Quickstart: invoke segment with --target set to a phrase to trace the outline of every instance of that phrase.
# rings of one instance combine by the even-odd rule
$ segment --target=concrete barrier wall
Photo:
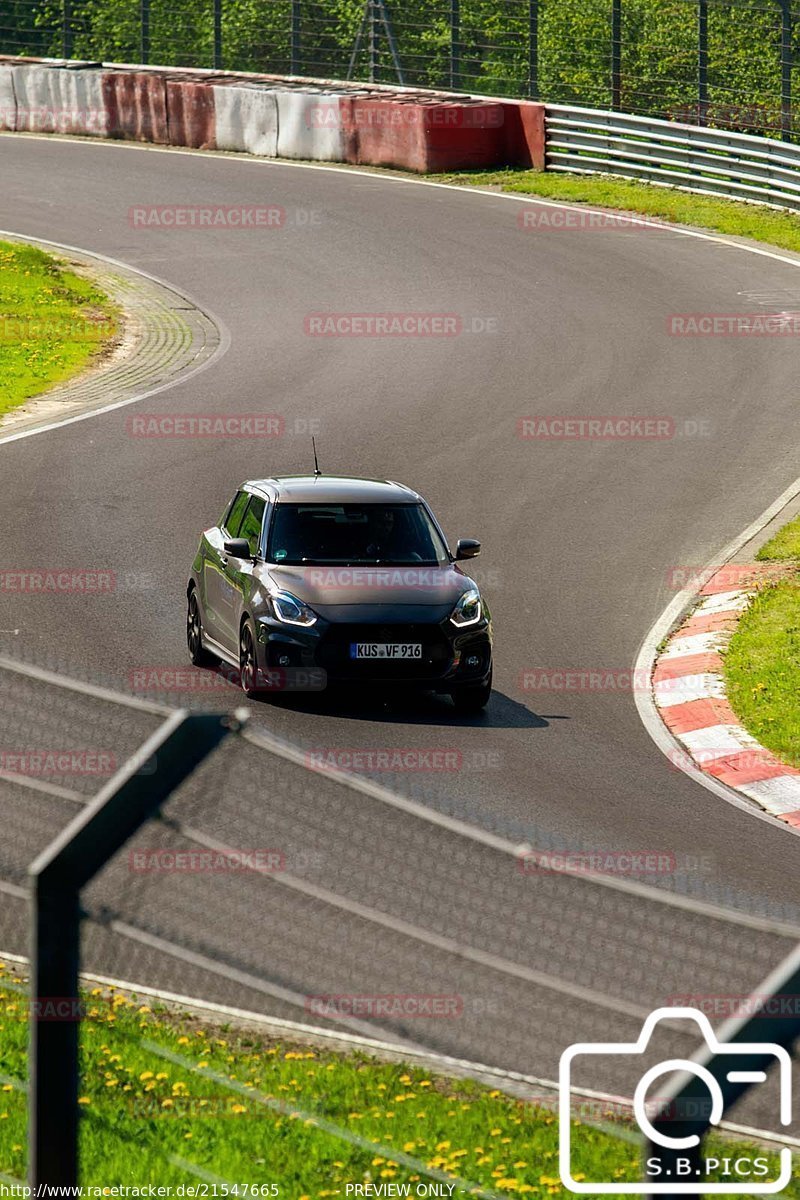
[[[347,162],[347,141],[340,109],[340,95],[333,92],[328,93],[315,91],[290,90],[277,92],[278,128],[278,157],[290,159]]]
[[[16,99],[13,80],[13,68],[5,64],[0,64],[0,130],[16,130]]]
[[[237,151],[267,157],[394,167],[425,173],[511,166],[544,167],[544,106],[539,104],[376,89],[368,85],[296,86],[277,77],[236,75],[155,67],[149,68],[44,60],[27,60],[0,56],[0,128],[39,132],[73,133],[195,148]]]
[[[521,101],[503,104],[504,114],[504,138],[501,150],[506,164],[513,167],[532,168],[539,170],[545,170],[545,105],[538,103]]]
[[[213,85],[216,145],[218,150],[239,151],[266,157],[278,157],[278,108],[276,91],[265,88],[248,87],[244,85],[230,86]]]
[[[171,145],[211,150],[216,148],[214,95],[214,88],[210,83],[193,78],[172,78],[168,76],[166,81],[169,140]]]
[[[461,169],[494,167],[503,161],[505,115],[502,104],[482,101],[446,101],[398,94],[393,95],[360,97],[353,99],[350,106],[351,118],[357,144],[356,162],[367,165],[391,166],[424,173]]]
[[[73,69],[61,66],[39,65],[25,65],[13,67],[13,84],[16,97],[16,127],[18,131],[72,134],[87,136],[107,136],[107,114],[102,91],[102,70],[89,68]]]
[[[107,116],[107,133],[109,137],[133,140],[156,144],[169,144],[166,79],[163,75],[132,71],[128,72],[103,72],[102,90]]]

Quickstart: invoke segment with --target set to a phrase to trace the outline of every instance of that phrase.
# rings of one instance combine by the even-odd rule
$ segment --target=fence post
[[[793,50],[792,42],[793,30],[793,22],[791,10],[791,0],[780,0],[782,13],[781,28],[781,119],[782,141],[792,141],[792,84]]]
[[[76,889],[45,877],[33,879],[33,920],[31,954],[30,1054],[29,1069],[30,1088],[29,1133],[31,1185],[50,1183],[76,1184],[78,1175],[78,1012],[67,1013],[66,1019],[46,1020],[44,1005],[47,1001],[74,1004],[77,1011],[80,921],[78,893]]]
[[[528,97],[532,100],[539,100],[539,0],[529,0],[528,17]]]
[[[698,0],[698,124],[703,126],[707,124],[708,108],[708,0]]]
[[[150,0],[140,0],[140,59],[142,64],[148,64],[150,59]]]
[[[461,35],[460,24],[460,0],[450,0],[450,12],[449,16],[450,26],[450,78],[449,85],[451,90],[459,90],[461,69],[460,56],[461,47],[460,42]]]
[[[612,26],[611,30],[612,44],[612,110],[619,111],[621,106],[622,18],[622,0],[612,0]]]
[[[213,0],[213,67],[218,70],[222,68],[222,19],[223,15],[222,4],[223,0]]]
[[[291,9],[290,59],[290,75],[296,75],[300,73],[301,37],[301,13],[300,0],[292,0]]]
[[[71,0],[62,0],[62,57],[68,59],[72,57],[73,47],[72,14],[72,5]]]
[[[368,34],[369,56],[369,82],[375,82],[377,73],[377,40],[376,17],[376,0],[367,0],[368,10]]]
[[[79,987],[80,891],[218,744],[247,720],[246,709],[229,716],[217,714],[191,714],[177,709],[29,868],[32,896],[29,1098],[29,1182],[34,1194],[49,1186],[76,1188],[78,1184]]]

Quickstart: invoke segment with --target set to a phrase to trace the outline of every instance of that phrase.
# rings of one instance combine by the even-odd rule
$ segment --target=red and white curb
[[[731,708],[726,696],[722,653],[733,635],[740,617],[763,582],[783,574],[782,568],[766,564],[740,567],[728,565],[716,570],[699,592],[700,602],[685,623],[673,634],[656,660],[652,678],[653,696],[662,721],[687,753],[685,761],[749,798],[774,817],[800,829],[800,770],[781,761],[747,732]],[[733,581],[742,585],[732,589]]]

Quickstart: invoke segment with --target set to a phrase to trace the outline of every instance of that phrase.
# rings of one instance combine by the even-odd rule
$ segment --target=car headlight
[[[274,614],[278,621],[287,624],[306,627],[314,625],[318,619],[316,614],[307,604],[290,593],[285,591],[271,593],[270,598]]]
[[[450,620],[454,625],[461,627],[473,625],[479,622],[482,616],[482,607],[480,594],[477,588],[472,588],[465,592],[460,598],[450,616]]]

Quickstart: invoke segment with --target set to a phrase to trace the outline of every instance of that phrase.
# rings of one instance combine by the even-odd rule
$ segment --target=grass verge
[[[117,332],[120,311],[93,282],[75,273],[63,260],[28,245],[0,241],[0,415],[84,370],[94,358],[101,354]]]
[[[511,169],[491,172],[470,172],[436,176],[436,181],[469,186],[495,188],[500,191],[638,213],[668,222],[708,229],[728,235],[750,238],[788,250],[800,252],[800,215],[770,209],[762,206],[700,196],[609,176],[583,176]]]
[[[759,551],[756,556],[757,560],[768,562],[793,562],[800,566],[800,515],[778,531]]]
[[[212,1183],[258,1186],[260,1196],[273,1184],[285,1200],[305,1200],[346,1195],[347,1184],[408,1185],[412,1197],[420,1184],[445,1186],[436,1195],[567,1195],[558,1178],[558,1124],[554,1111],[518,1101],[470,1081],[446,1079],[417,1068],[280,1042],[142,1004],[109,988],[88,993],[82,1030],[81,1139],[82,1183],[87,1186]],[[14,967],[0,963],[0,1174],[22,1180],[25,1173],[27,1001],[25,980]],[[640,1174],[639,1152],[630,1123],[608,1114],[603,1129],[574,1121],[575,1171],[591,1179],[636,1180]],[[792,1185],[783,1195],[800,1198],[800,1185]]]
[[[800,517],[780,529],[761,549],[756,556],[761,562],[777,562],[796,566],[796,573],[762,588],[741,618],[725,655],[726,686],[730,703],[747,730],[772,752],[790,764],[800,766],[800,586]]]

